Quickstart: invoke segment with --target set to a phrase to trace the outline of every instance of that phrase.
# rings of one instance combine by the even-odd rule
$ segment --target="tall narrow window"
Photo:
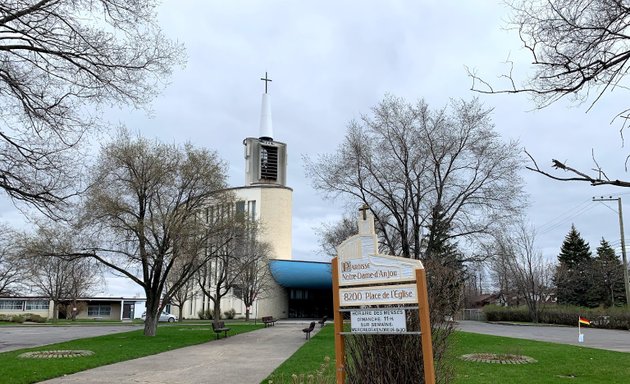
[[[245,218],[245,201],[237,201],[235,205],[236,205],[236,214],[238,218]]]
[[[278,148],[274,146],[268,146],[262,145],[260,151],[260,179],[267,180],[276,181],[278,177]]]
[[[254,220],[256,219],[256,202],[255,200],[252,200],[248,201],[248,209],[249,219]]]

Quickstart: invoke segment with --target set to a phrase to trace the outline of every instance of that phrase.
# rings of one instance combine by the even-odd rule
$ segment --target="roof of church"
[[[270,260],[270,266],[271,272],[274,278],[281,286],[289,288],[314,289],[332,289],[332,272],[330,262],[299,261],[295,260]]]

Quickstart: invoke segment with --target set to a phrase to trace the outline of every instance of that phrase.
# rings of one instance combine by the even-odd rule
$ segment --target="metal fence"
[[[461,320],[486,321],[485,315],[482,309],[463,309],[461,312]]]

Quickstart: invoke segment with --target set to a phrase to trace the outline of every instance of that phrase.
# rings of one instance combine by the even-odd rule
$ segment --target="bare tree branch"
[[[552,174],[541,169],[531,155],[525,150],[526,155],[529,157],[533,164],[533,166],[526,166],[526,169],[543,175],[549,178],[560,181],[578,181],[587,182],[594,186],[606,185],[610,185],[622,187],[630,187],[630,182],[616,179],[612,180],[608,179],[603,171],[598,168],[593,171],[598,175],[596,176],[591,176],[586,173],[571,167],[556,159],[552,159],[552,167],[556,169],[561,170],[577,176],[569,177],[560,177]]]
[[[82,145],[90,134],[103,127],[98,107],[116,105],[138,107],[145,106],[163,86],[164,79],[170,75],[172,66],[182,62],[182,47],[165,38],[157,25],[155,11],[156,3],[152,0],[129,1],[125,0],[8,0],[0,5],[0,186],[15,202],[25,202],[44,211],[57,207],[63,207],[65,201],[82,190],[80,174],[84,155]]]

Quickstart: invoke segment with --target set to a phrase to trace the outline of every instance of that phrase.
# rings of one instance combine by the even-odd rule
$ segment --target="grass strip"
[[[330,358],[330,366],[327,371],[332,375],[332,379],[334,379],[334,361],[335,357],[334,344],[334,326],[331,324],[324,327],[299,349],[287,360],[280,365],[271,375],[261,382],[261,384],[278,383],[291,383],[291,375],[310,374],[314,374],[323,364],[326,357]]]
[[[37,382],[101,366],[142,357],[215,340],[215,335],[209,322],[207,327],[200,326],[172,325],[159,326],[156,337],[146,337],[141,330],[75,340],[38,347],[0,353],[0,383],[24,384]],[[94,355],[82,357],[54,359],[25,359],[17,356],[25,352],[45,350],[88,350],[93,351]],[[230,324],[230,336],[262,328],[262,325],[248,325]]]
[[[630,383],[630,353],[618,352],[568,345],[462,332],[454,332],[449,363],[453,368],[455,376],[451,383],[458,384],[475,384],[508,383],[518,384],[533,383],[541,384],[552,383]],[[311,374],[320,368],[326,355],[330,357],[333,368],[326,371],[331,375],[328,382],[334,382],[334,335],[332,326],[327,326],[305,344],[290,358],[281,365],[267,378],[260,384],[276,383],[290,383],[291,374]],[[497,364],[462,361],[459,356],[473,353],[487,353],[525,355],[537,359],[536,363],[516,365],[508,364]]]
[[[455,375],[454,383],[478,384],[485,383],[561,383],[569,382],[574,383],[630,383],[630,353],[618,352],[568,345],[494,336],[462,332],[458,332],[454,334],[451,360]],[[509,365],[468,362],[462,360],[457,357],[469,353],[491,353],[525,355],[536,359],[538,363],[518,365]]]

